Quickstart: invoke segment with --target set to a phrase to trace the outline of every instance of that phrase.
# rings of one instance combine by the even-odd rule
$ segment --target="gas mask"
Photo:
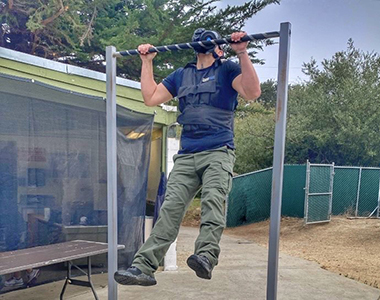
[[[205,40],[209,41],[210,40],[221,39],[221,37],[219,33],[215,31],[209,30],[207,30],[203,28],[199,28],[194,31],[194,33],[192,39],[193,42],[203,41]],[[207,47],[203,47],[200,45],[194,47],[195,52],[198,53],[202,53],[206,54],[214,52],[215,46],[216,45],[212,45]]]

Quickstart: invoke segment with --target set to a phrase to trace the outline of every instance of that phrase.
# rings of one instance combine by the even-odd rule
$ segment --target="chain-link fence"
[[[305,207],[305,197],[309,196],[309,216],[312,222],[316,222],[329,219],[329,215],[338,215],[345,214],[357,217],[379,217],[379,192],[380,168],[350,167],[334,166],[333,168],[314,165],[310,170],[309,185],[307,189],[307,165],[284,165],[284,175],[282,205],[282,215],[303,218],[307,215]],[[233,227],[247,223],[256,222],[269,218],[270,212],[272,175],[272,167],[235,177],[233,181],[233,186],[229,197],[227,213],[227,227]]]
[[[372,169],[362,168],[361,171],[362,171],[360,184],[359,195],[356,208],[356,216],[360,216],[367,217],[375,214],[376,210],[378,211],[379,207],[379,187],[380,169]]]
[[[333,181],[334,165],[310,164],[308,161],[307,165],[305,195],[305,222],[306,224],[330,221],[331,217],[332,203],[332,195]]]
[[[357,217],[368,217],[375,216],[379,217],[379,190],[380,168],[352,167],[335,167],[334,189],[333,198],[333,214],[345,214]]]
[[[334,215],[345,214],[354,215],[356,206],[358,191],[359,176],[359,172],[360,168],[346,167],[337,167],[337,165],[334,169],[334,177],[332,207],[332,214]]]

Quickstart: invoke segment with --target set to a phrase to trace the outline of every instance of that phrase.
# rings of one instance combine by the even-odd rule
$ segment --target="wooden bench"
[[[81,240],[72,241],[37,247],[7,252],[0,252],[0,275],[8,274],[29,269],[37,268],[64,262],[68,262],[66,279],[59,298],[62,300],[65,291],[68,284],[90,287],[96,300],[99,300],[91,280],[91,257],[95,255],[106,253],[108,252],[108,244],[104,243]],[[71,270],[73,266],[88,277],[88,281],[78,280],[71,278]],[[87,258],[87,273],[72,262],[75,260],[81,258]],[[118,250],[123,249],[124,245],[118,245]]]

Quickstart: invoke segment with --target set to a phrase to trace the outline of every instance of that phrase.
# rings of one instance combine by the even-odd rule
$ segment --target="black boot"
[[[131,266],[133,267],[130,267],[126,270],[120,270],[116,272],[115,271],[114,277],[115,281],[120,284],[125,285],[136,285],[147,286],[156,285],[157,283],[154,277],[150,275],[144,274],[141,270],[136,267]]]
[[[211,279],[212,273],[212,266],[208,258],[202,255],[195,255],[195,254],[190,256],[187,260],[187,264],[191,269],[195,271],[197,276],[204,279]]]

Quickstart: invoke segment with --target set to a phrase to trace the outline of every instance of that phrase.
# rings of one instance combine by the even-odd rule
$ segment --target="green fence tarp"
[[[270,213],[272,174],[271,168],[236,177],[233,181],[232,189],[229,195],[227,218],[227,227],[234,227],[248,223],[261,221],[269,218]],[[283,194],[282,215],[297,217],[303,217],[304,209],[304,191],[306,175],[306,165],[285,165],[284,170]]]
[[[343,168],[335,167],[334,170],[335,173],[334,178],[333,190],[332,209],[332,214],[337,215],[347,213],[351,214],[355,212],[356,201],[357,197],[359,174],[359,168]]]
[[[380,168],[367,168],[334,166],[332,209],[332,215],[347,214],[367,217],[373,213],[378,205],[379,197],[379,190]],[[270,215],[272,168],[266,169],[234,177],[232,189],[229,195],[227,214],[227,227],[233,227],[254,222],[258,222],[269,218]],[[306,175],[306,165],[284,165],[284,174],[282,204],[282,216],[286,216],[304,218]],[[324,168],[313,167],[313,171],[310,175],[310,182],[309,193],[324,193],[329,191],[325,189],[330,186],[330,167]],[[319,197],[315,203],[317,206],[310,208],[313,213],[313,218],[318,221],[321,217],[328,209],[329,202],[328,196],[314,196]],[[309,201],[309,206],[314,204]]]

